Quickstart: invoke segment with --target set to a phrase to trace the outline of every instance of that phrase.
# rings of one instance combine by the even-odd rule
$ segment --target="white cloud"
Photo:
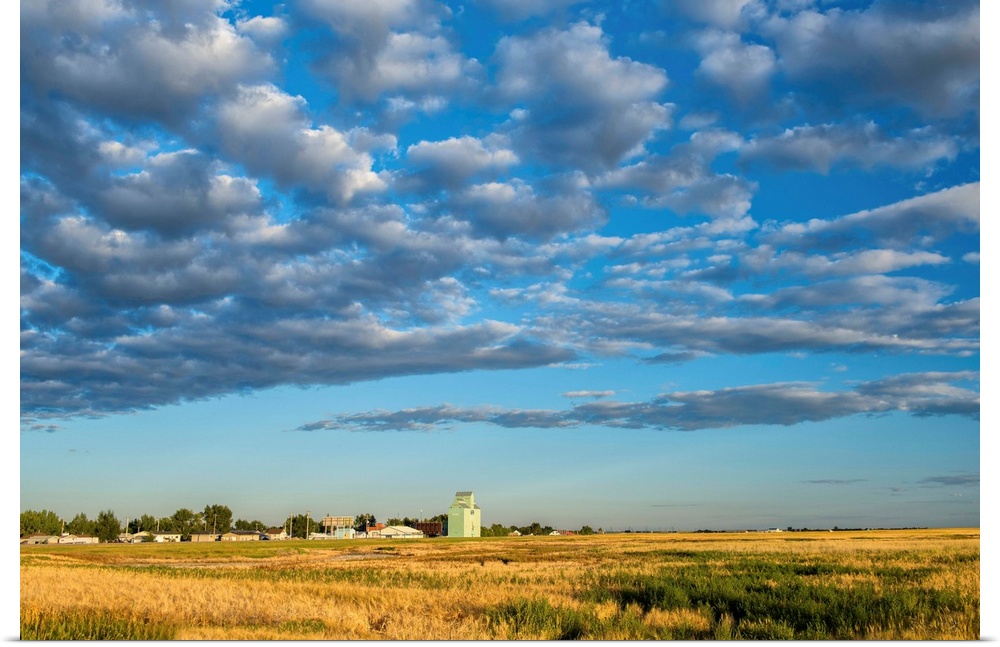
[[[903,136],[893,138],[886,135],[879,126],[872,122],[861,124],[827,124],[816,126],[801,126],[789,129],[774,137],[754,137],[741,151],[741,158],[747,162],[761,161],[780,169],[811,170],[826,173],[837,165],[871,168],[875,166],[890,166],[902,168],[917,168],[930,166],[939,161],[954,159],[958,152],[958,144],[954,138],[939,135],[928,129],[914,130]]]
[[[237,22],[236,27],[240,32],[248,35],[262,44],[273,46],[282,40],[290,31],[288,24],[283,18],[274,16],[257,16]]]
[[[738,34],[729,32],[709,31],[701,33],[695,40],[696,47],[702,56],[702,60],[696,72],[713,83],[726,89],[737,99],[744,102],[767,93],[771,78],[777,69],[775,56],[771,49],[764,45],[743,43]]]
[[[763,24],[763,32],[775,40],[781,68],[791,80],[818,84],[817,92],[840,95],[842,105],[872,105],[873,101],[899,102],[930,116],[950,116],[978,110],[979,82],[979,6],[977,2],[956,1],[937,6],[908,3],[875,3],[866,9],[855,11],[832,8],[824,12],[814,9],[806,10],[789,17],[773,16]]]
[[[600,27],[578,22],[565,31],[545,30],[529,37],[503,37],[497,47],[497,91],[506,103],[523,105],[522,119],[513,122],[512,138],[519,153],[538,157],[547,162],[593,172],[615,166],[621,159],[637,154],[654,133],[670,126],[670,108],[655,101],[667,85],[667,76],[661,69],[623,57],[611,58]]]
[[[412,163],[416,169],[414,176],[418,181],[429,183],[432,188],[442,187],[453,188],[460,186],[470,178],[484,172],[501,172],[518,163],[519,159],[512,150],[500,147],[487,147],[482,140],[467,136],[434,142],[422,141],[408,147],[406,155],[407,161]]]
[[[117,5],[94,3],[85,9],[79,4],[58,2],[43,5],[32,3],[32,10],[22,15],[22,64],[25,74],[31,77],[33,92],[55,93],[114,114],[122,114],[180,124],[206,96],[227,94],[236,84],[259,78],[273,70],[274,63],[269,54],[256,48],[253,41],[240,35],[230,23],[214,13],[221,7],[210,3],[195,3],[159,13],[154,8],[152,20],[143,12],[127,10]],[[86,14],[86,19],[65,27],[78,35],[77,44],[72,46],[59,25]]]
[[[378,431],[427,430],[455,423],[488,423],[505,428],[558,428],[588,426],[615,428],[681,430],[719,429],[761,424],[791,426],[806,422],[901,411],[919,416],[954,415],[979,418],[979,395],[977,391],[951,386],[951,382],[978,378],[974,373],[925,373],[903,375],[861,384],[854,390],[829,391],[810,383],[796,382],[775,383],[688,392],[677,391],[643,402],[602,401],[577,405],[568,410],[517,410],[488,405],[473,407],[456,407],[449,404],[408,409],[395,412],[383,411],[349,414],[305,424],[298,428],[304,431],[333,430]],[[896,384],[918,389],[917,394],[898,390]],[[972,479],[968,479],[947,482],[967,485]]]
[[[801,248],[821,246],[840,246],[845,237],[856,239],[858,231],[864,231],[874,237],[873,244],[907,246],[915,244],[926,245],[958,233],[977,233],[979,229],[980,207],[980,183],[969,183],[874,209],[861,211],[831,220],[812,219],[803,223],[790,223],[778,226],[769,225],[773,232],[767,235],[767,241]]]
[[[305,100],[285,93],[273,85],[242,86],[234,98],[218,107],[218,128],[222,146],[227,153],[247,166],[252,172],[269,176],[286,186],[303,186],[315,192],[324,194],[334,203],[343,203],[362,193],[380,192],[386,188],[386,182],[372,168],[373,158],[367,153],[353,147],[353,140],[357,138],[375,143],[388,141],[373,139],[365,129],[343,132],[326,125],[311,127],[304,113]]]

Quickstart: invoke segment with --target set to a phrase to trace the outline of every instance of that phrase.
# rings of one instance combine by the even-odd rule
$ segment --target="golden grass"
[[[790,577],[818,590],[873,591],[875,603],[888,604],[893,595],[910,604],[926,599],[940,605],[933,614],[895,615],[893,622],[855,627],[849,638],[886,639],[979,639],[979,532],[974,530],[946,530],[757,534],[642,534],[601,536],[407,540],[296,541],[249,544],[40,546],[22,547],[20,595],[23,632],[28,620],[84,613],[126,618],[149,626],[171,626],[176,639],[464,639],[580,637],[608,639],[772,636],[791,637],[793,621],[788,618],[738,617],[705,604],[685,606],[643,597],[666,582],[685,595],[722,581],[738,587],[752,580],[755,590],[789,591]],[[808,637],[799,626],[794,637]]]

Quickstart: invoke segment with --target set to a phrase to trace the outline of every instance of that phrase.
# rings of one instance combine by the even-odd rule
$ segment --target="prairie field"
[[[379,640],[578,639],[762,639],[911,640],[980,638],[980,529],[937,529],[844,532],[646,534],[460,539],[302,541],[21,547],[20,557],[20,630],[22,639],[375,639]]]

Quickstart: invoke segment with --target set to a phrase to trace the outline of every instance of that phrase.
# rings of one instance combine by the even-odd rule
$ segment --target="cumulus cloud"
[[[21,400],[23,413],[29,418],[117,413],[250,389],[259,389],[285,384],[341,384],[393,375],[412,375],[476,369],[506,369],[544,365],[573,359],[573,353],[534,342],[511,325],[488,321],[470,326],[392,330],[365,316],[342,320],[301,319],[265,320],[240,325],[238,335],[217,325],[218,318],[239,317],[240,309],[231,303],[214,317],[191,318],[186,324],[146,333],[137,332],[116,338],[113,349],[98,341],[73,340],[54,333],[28,332],[22,337]]]
[[[899,137],[889,137],[873,121],[861,125],[839,124],[828,124],[817,126],[801,126],[789,129],[774,137],[755,137],[740,151],[741,159],[747,163],[762,162],[782,170],[809,170],[827,173],[835,166],[870,168],[877,166],[885,166],[917,168],[932,166],[936,161],[954,159],[958,152],[958,146],[954,138],[941,136],[928,129],[919,129]]]
[[[236,25],[238,31],[251,37],[256,41],[269,45],[279,42],[291,31],[288,24],[282,17],[272,16],[254,16],[254,17],[238,21]]]
[[[956,234],[976,234],[979,230],[980,196],[979,183],[970,183],[927,194],[882,207],[858,212],[830,220],[813,219],[802,223],[791,223],[773,228],[773,232],[765,237],[766,241],[802,248],[842,248],[851,241],[856,241],[860,232],[864,232],[865,238],[876,244],[904,247],[943,239]]]
[[[528,37],[510,36],[502,38],[496,49],[498,95],[500,99],[520,108],[511,124],[511,137],[521,157],[535,157],[550,164],[593,172],[613,167],[621,160],[637,153],[655,132],[670,126],[670,108],[656,101],[667,85],[667,76],[662,69],[624,57],[611,57],[602,30],[596,25],[577,23],[565,30],[548,29]]]
[[[715,172],[711,166],[716,157],[724,153],[739,150],[743,143],[739,136],[725,131],[701,131],[693,134],[688,142],[676,145],[667,155],[652,155],[634,164],[612,170],[595,179],[594,186],[635,190],[645,192],[644,205],[654,208],[669,208],[681,214],[700,213],[719,218],[739,218],[749,211],[755,186],[753,182],[732,174]]]
[[[760,29],[775,40],[781,70],[792,80],[813,85],[815,92],[825,95],[837,94],[850,105],[870,106],[878,102],[907,105],[927,116],[955,116],[979,110],[979,4],[972,1],[956,1],[943,5],[879,2],[861,10],[829,9],[808,9],[789,16],[773,15]]]
[[[361,3],[332,2],[325,0],[311,0],[296,7],[301,21],[324,23],[336,37],[324,40],[315,67],[320,74],[331,80],[343,99],[373,102],[385,94],[400,97],[446,96],[476,86],[481,67],[479,62],[460,53],[442,32],[440,21],[450,13],[445,7],[429,0],[379,0]]]
[[[335,203],[346,203],[356,195],[384,190],[387,182],[372,168],[373,159],[365,148],[375,146],[395,146],[395,139],[371,137],[365,128],[344,132],[323,124],[315,129],[310,125],[304,111],[306,104],[304,99],[285,93],[275,86],[269,85],[243,86],[235,96],[219,106],[217,119],[219,136],[223,150],[246,165],[252,172],[265,174],[290,187],[301,186],[324,195]]]
[[[539,194],[530,185],[518,180],[507,183],[497,182],[472,185],[455,195],[446,203],[446,207],[456,218],[469,221],[475,229],[484,235],[502,238],[514,236],[545,240],[557,235],[593,227],[601,223],[604,217],[604,211],[588,193],[582,191],[551,195]]]
[[[947,273],[978,262],[979,184],[965,184],[839,217],[777,222],[762,208],[751,214],[758,170],[892,169],[907,186],[931,184],[925,172],[951,165],[972,149],[957,90],[938,103],[921,93],[941,85],[945,67],[965,79],[961,44],[946,46],[933,29],[959,35],[971,14],[966,4],[940,8],[941,21],[893,4],[860,11],[782,9],[737,1],[678,5],[683,44],[702,54],[677,58],[679,69],[709,82],[674,89],[663,67],[675,53],[648,39],[612,40],[608,19],[566,0],[545,3],[489,2],[481,6],[502,18],[495,42],[463,43],[461,13],[433,0],[307,1],[272,16],[252,15],[228,3],[185,0],[169,4],[139,2],[33,2],[21,7],[21,403],[29,418],[102,415],[287,384],[321,385],[426,373],[543,366],[590,367],[609,355],[651,364],[673,364],[721,354],[855,352],[974,356],[979,347],[979,298]],[[802,401],[791,421],[892,409],[924,415],[973,415],[973,386],[926,375],[834,392],[799,383],[702,394],[681,392],[645,403],[616,402],[614,392],[580,388],[563,394],[581,403],[567,411],[433,407],[370,423],[378,428],[474,422],[523,427],[604,425],[685,428],[730,424],[726,415],[781,422],[780,407]],[[872,95],[945,116],[915,129],[906,111],[840,122],[801,94],[839,65],[806,60],[841,39],[886,23],[892,48],[909,39],[887,16],[931,39],[913,47],[949,55],[921,81],[892,77]],[[747,101],[779,87],[788,94],[749,127],[701,94],[707,86],[728,88]],[[880,57],[872,65],[883,72],[911,70],[908,63]],[[674,111],[686,115],[681,137],[668,133]],[[870,79],[855,69],[843,75],[863,87]],[[753,396],[771,408],[749,407]]]
[[[405,186],[414,184],[434,189],[442,188],[454,189],[463,185],[471,178],[483,173],[491,172],[496,173],[505,171],[519,162],[517,155],[510,149],[499,146],[487,146],[481,139],[466,136],[434,142],[422,141],[408,147],[406,155],[414,170],[410,176],[401,183]]]
[[[40,2],[25,8],[21,16],[21,58],[23,75],[33,81],[27,88],[34,96],[60,95],[114,115],[145,119],[151,118],[178,125],[193,112],[207,95],[224,95],[238,84],[259,79],[274,69],[275,63],[268,53],[257,48],[252,40],[240,35],[231,23],[217,15],[220,3],[178,3],[170,12],[157,5],[148,7],[156,19],[150,20],[145,7],[114,3]]]
[[[765,424],[791,426],[810,421],[819,421],[858,415],[877,415],[902,411],[917,415],[939,415],[950,413],[976,418],[979,410],[979,393],[964,389],[950,390],[947,383],[969,377],[963,374],[936,373],[904,375],[888,378],[889,382],[900,380],[935,391],[935,397],[909,398],[906,394],[896,393],[882,381],[864,383],[854,390],[826,391],[806,383],[776,383],[689,392],[672,392],[644,402],[603,401],[581,404],[564,411],[505,409],[493,406],[459,407],[448,405],[410,409],[395,412],[377,411],[339,416],[302,425],[299,430],[401,431],[433,429],[444,425],[486,423],[505,428],[560,428],[590,426],[617,428],[691,431]]]
[[[168,237],[202,228],[217,227],[234,215],[259,213],[263,198],[255,182],[246,178],[235,177],[217,172],[212,161],[196,151],[186,150],[173,153],[161,153],[151,157],[143,171],[112,178],[109,186],[100,192],[98,199],[107,222],[113,226],[131,230],[150,229]]]
[[[768,46],[759,44],[742,42],[738,34],[730,32],[708,31],[699,35],[695,40],[696,48],[703,58],[695,72],[714,84],[723,87],[739,101],[744,102],[767,93],[770,80],[777,68],[776,57]]]

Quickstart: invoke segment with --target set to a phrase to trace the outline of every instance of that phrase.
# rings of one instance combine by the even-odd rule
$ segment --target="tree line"
[[[168,532],[181,534],[182,539],[189,539],[192,533],[200,532],[225,533],[234,530],[256,530],[263,531],[271,527],[257,520],[234,519],[230,507],[220,504],[210,504],[197,512],[187,508],[178,509],[173,515],[161,517],[145,514],[136,517],[126,518],[125,523],[110,510],[101,511],[95,519],[90,519],[83,511],[67,521],[50,510],[26,510],[20,514],[20,532],[22,537],[38,533],[50,535],[58,535],[65,532],[73,535],[96,536],[103,542],[115,541],[122,533],[136,534],[142,532]],[[301,527],[301,536],[305,537],[306,519],[302,514]],[[293,529],[298,527],[293,523]]]
[[[67,521],[50,510],[26,510],[20,514],[20,537],[38,533],[49,535],[65,533],[81,536],[97,536],[101,542],[115,542],[122,533],[159,532],[180,533],[182,540],[189,540],[192,533],[205,532],[221,534],[235,530],[262,532],[274,527],[284,528],[291,537],[306,538],[310,533],[322,531],[321,520],[307,514],[292,515],[281,524],[266,524],[258,520],[234,519],[230,507],[219,504],[210,504],[197,512],[187,508],[178,509],[174,514],[166,517],[157,517],[148,514],[127,518],[124,523],[110,510],[101,511],[94,520],[82,512]],[[524,526],[495,524],[481,528],[481,537],[507,536],[516,530],[523,535],[549,535],[555,528],[535,522]],[[377,523],[376,517],[370,513],[355,515],[353,528],[360,533]],[[388,518],[385,524],[391,526],[413,526],[421,521],[415,518]],[[442,522],[442,535],[447,536],[448,514],[441,514],[426,518],[422,522]],[[585,525],[576,533],[585,535],[596,533],[590,526]]]

